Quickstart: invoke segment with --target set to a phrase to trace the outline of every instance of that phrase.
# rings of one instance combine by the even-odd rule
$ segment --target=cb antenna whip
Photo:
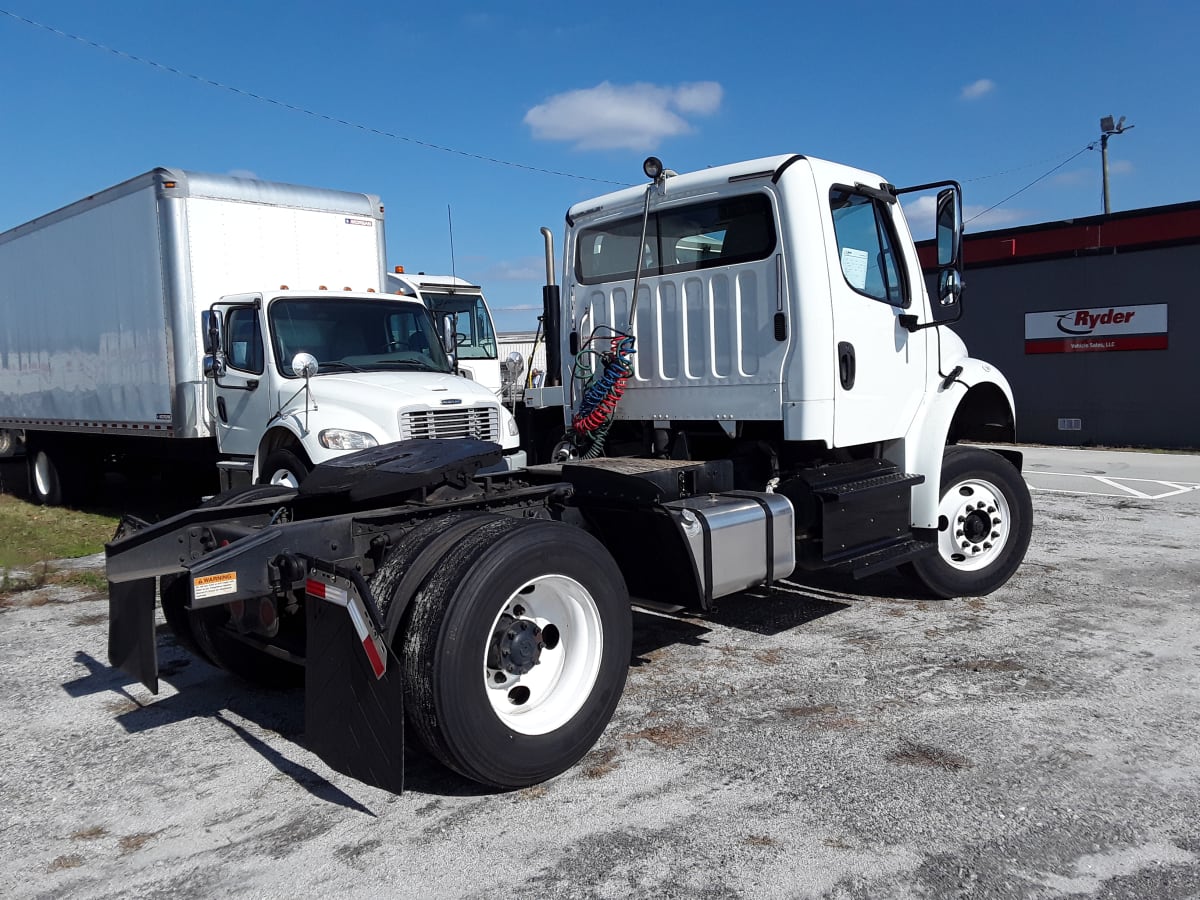
[[[454,243],[452,217],[450,203],[447,207],[451,256],[451,266],[452,278],[456,280],[455,258]]]

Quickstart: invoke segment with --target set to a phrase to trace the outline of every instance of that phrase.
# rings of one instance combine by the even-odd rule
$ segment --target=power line
[[[536,173],[625,187],[627,183],[543,168],[505,160],[441,145],[354,122],[230,85],[121,50],[25,17],[1,8],[0,13],[22,23],[114,55],[155,68],[168,73],[311,117],[379,136],[402,141],[428,149],[449,153],[481,161]]]
[[[1083,153],[1093,148],[1090,143],[1074,154],[1040,176],[995,204],[965,221],[964,225],[969,223],[1002,205],[1020,194],[1067,164]]]

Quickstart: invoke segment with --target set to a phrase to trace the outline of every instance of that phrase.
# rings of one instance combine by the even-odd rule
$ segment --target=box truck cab
[[[385,287],[388,292],[417,298],[431,310],[439,324],[447,320],[456,343],[455,353],[459,371],[490,390],[497,397],[501,391],[502,381],[498,342],[492,316],[481,287],[454,276],[407,273],[403,266],[395,266],[392,272],[387,273]]]
[[[208,412],[222,457],[218,464],[228,485],[252,481],[297,486],[314,466],[340,454],[402,439],[468,437],[496,442],[507,450],[502,468],[524,465],[515,419],[483,387],[456,374],[428,309],[416,299],[369,293],[276,290],[224,297],[205,314],[206,374],[210,380]]]

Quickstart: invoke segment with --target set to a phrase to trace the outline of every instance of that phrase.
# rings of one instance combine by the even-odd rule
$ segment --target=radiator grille
[[[400,413],[400,433],[402,438],[474,438],[499,442],[498,408],[494,407],[463,408],[409,411]]]

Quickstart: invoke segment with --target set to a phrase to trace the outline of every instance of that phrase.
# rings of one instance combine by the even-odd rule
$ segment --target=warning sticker
[[[237,592],[237,579],[236,572],[230,572],[197,577],[193,579],[193,592],[194,598],[198,599],[228,594]]]

